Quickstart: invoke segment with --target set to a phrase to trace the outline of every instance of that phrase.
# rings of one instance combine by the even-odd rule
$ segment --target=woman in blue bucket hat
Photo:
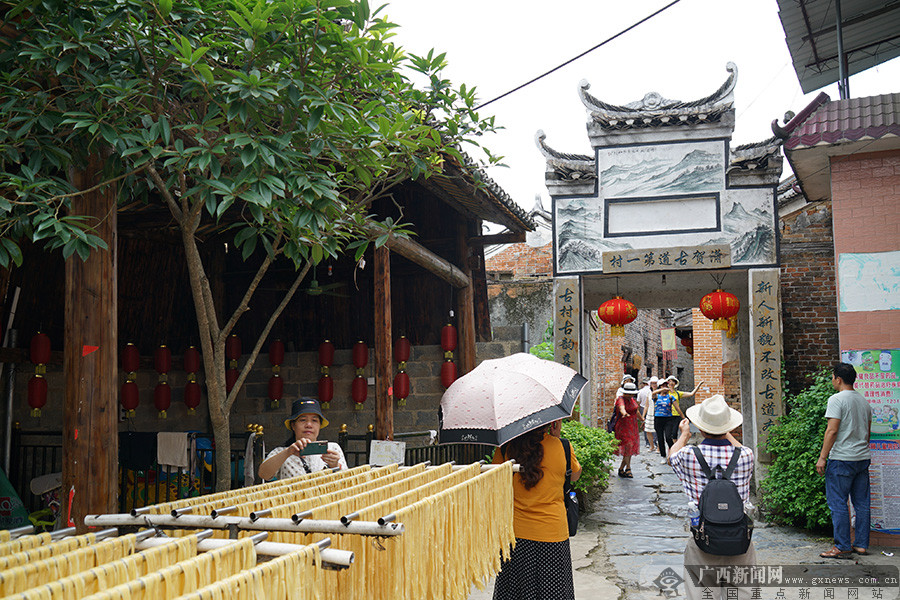
[[[286,428],[292,432],[285,444],[271,451],[259,468],[259,475],[265,482],[277,476],[280,480],[327,469],[348,469],[341,447],[336,443],[327,441],[327,447],[317,448],[320,444],[316,444],[320,430],[329,425],[323,414],[318,400],[306,396],[292,402],[291,415],[284,421]],[[307,447],[316,452],[311,454]]]

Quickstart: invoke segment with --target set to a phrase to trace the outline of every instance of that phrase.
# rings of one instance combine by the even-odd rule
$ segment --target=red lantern
[[[154,368],[161,377],[161,381],[165,381],[164,377],[171,369],[171,350],[165,345],[161,345],[154,351]]]
[[[327,408],[334,395],[333,379],[329,375],[324,375],[319,379],[318,386],[318,397],[320,402],[323,407]]]
[[[40,367],[47,364],[49,362],[51,350],[50,339],[46,334],[39,332],[32,337],[30,344],[30,358],[31,362]]]
[[[227,338],[225,350],[226,350],[226,356],[229,361],[229,368],[234,369],[237,367],[237,362],[241,355],[242,351],[240,338],[233,334]]]
[[[191,346],[184,352],[183,361],[184,370],[189,374],[193,374],[199,371],[200,365],[200,354],[195,346]]]
[[[735,316],[739,312],[740,304],[736,296],[730,293],[718,289],[715,291],[706,295],[701,299],[699,308],[704,315],[709,319],[713,320],[713,329],[720,330],[726,330],[728,327],[728,319]]]
[[[456,379],[457,377],[457,369],[455,363],[450,361],[446,361],[442,364],[440,377],[441,383],[445,388],[449,388]]]
[[[239,373],[237,369],[233,368],[228,368],[230,369],[226,369],[225,377],[226,381],[226,389],[227,393],[230,393],[237,381]]]
[[[139,390],[137,384],[133,381],[126,381],[123,385],[121,391],[121,397],[120,401],[122,408],[126,410],[126,417],[133,417],[136,409],[139,404]]]
[[[318,353],[319,355],[319,363],[324,367],[329,367],[333,365],[334,355],[335,349],[333,344],[330,340],[326,340],[320,344]]]
[[[133,374],[139,369],[140,363],[140,358],[138,348],[132,343],[127,343],[122,354],[122,369],[127,373]]]
[[[159,412],[158,413],[159,418],[167,418],[167,411],[171,404],[171,389],[167,382],[159,382],[155,388],[154,393],[154,405]]]
[[[633,322],[637,316],[637,310],[634,304],[620,296],[617,296],[605,302],[598,309],[598,317],[605,323],[611,326],[611,335],[616,336],[620,336],[624,335],[624,325]]]
[[[28,397],[28,403],[31,409],[31,417],[41,417],[41,410],[46,404],[48,392],[48,387],[46,379],[37,373],[29,380],[27,389]]]
[[[276,339],[271,343],[269,350],[269,356],[270,364],[274,367],[278,367],[284,362],[285,352],[285,345],[280,339]]]
[[[447,324],[442,328],[441,335],[441,348],[444,350],[446,358],[447,353],[451,353],[457,348],[457,329],[451,324]]]
[[[405,371],[401,371],[394,377],[393,386],[394,396],[398,398],[402,402],[409,396],[410,390],[410,380],[409,376]]]
[[[357,370],[363,369],[368,364],[368,348],[364,341],[359,341],[353,346],[352,353],[352,361]]]
[[[330,409],[330,402],[333,398],[334,392],[333,380],[329,377],[329,368],[333,365],[335,348],[331,341],[326,340],[320,344],[318,352],[320,367],[321,377],[318,384],[319,400],[323,409]]]
[[[185,385],[184,396],[184,402],[188,409],[188,414],[194,414],[196,408],[200,405],[202,393],[200,385],[195,381],[190,381]]]
[[[355,403],[355,407],[357,410],[361,409],[367,397],[367,380],[363,377],[357,377],[352,380],[351,392],[352,398]]]
[[[268,397],[273,403],[273,405],[277,407],[278,402],[283,396],[283,379],[277,375],[273,375],[268,382]]]
[[[405,336],[401,336],[395,344],[394,353],[395,361],[402,364],[408,362],[411,352],[411,345],[409,341]],[[405,365],[400,367],[401,369],[405,368]]]

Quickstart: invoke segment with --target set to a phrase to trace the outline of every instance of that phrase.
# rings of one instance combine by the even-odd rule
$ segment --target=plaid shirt
[[[691,446],[686,446],[670,458],[670,463],[681,482],[689,501],[699,505],[699,498],[708,481],[702,470]],[[747,508],[752,506],[749,501],[750,485],[754,462],[753,451],[744,445],[731,479],[736,485],[739,493]],[[706,439],[698,446],[711,470],[715,475],[717,465],[721,466],[723,470],[727,467],[733,452],[733,446],[726,439]]]

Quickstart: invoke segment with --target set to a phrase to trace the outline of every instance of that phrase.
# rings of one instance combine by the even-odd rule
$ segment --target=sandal
[[[857,554],[857,555],[866,556],[870,554],[865,548],[861,548],[853,547],[853,552]]]
[[[633,478],[633,476],[632,472],[630,468],[626,468],[624,471],[624,475],[623,476],[627,478]]]
[[[826,558],[843,559],[850,559],[853,552],[849,550],[843,551],[839,549],[835,546],[834,546],[828,551],[820,553],[820,557]]]
[[[618,472],[618,476],[621,477],[627,477],[626,473],[625,475],[625,470],[624,470],[621,468],[619,468]]]

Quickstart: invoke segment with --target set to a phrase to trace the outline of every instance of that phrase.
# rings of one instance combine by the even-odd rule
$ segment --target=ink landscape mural
[[[599,191],[598,196],[554,198],[557,273],[602,271],[602,255],[604,251],[690,244],[729,244],[732,248],[732,265],[760,265],[776,263],[774,202],[771,194],[755,189],[726,189],[725,170],[727,150],[723,139],[682,143],[650,145],[598,149],[597,155]],[[604,207],[606,199],[659,200],[660,213],[635,217],[641,222],[634,228],[657,232],[666,228],[666,210],[679,211],[679,198],[689,197],[694,194],[716,194],[718,198],[718,231],[708,232],[675,231],[649,236],[604,237]]]

